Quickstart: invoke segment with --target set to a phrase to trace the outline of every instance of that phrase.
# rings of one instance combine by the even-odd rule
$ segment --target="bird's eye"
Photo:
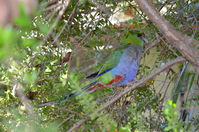
[[[142,37],[144,35],[140,33],[139,34],[138,32],[137,37]]]

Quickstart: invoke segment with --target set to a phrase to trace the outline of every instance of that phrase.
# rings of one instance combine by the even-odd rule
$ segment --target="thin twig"
[[[44,39],[43,43],[45,43],[45,42],[51,33],[53,32],[54,28],[55,28],[62,17],[68,6],[71,0],[66,0],[63,5],[63,7],[61,11],[59,13],[55,21],[49,30],[48,33]]]
[[[65,122],[69,120],[73,117],[75,116],[73,115],[70,116],[62,121],[57,127],[58,128],[60,128]]]
[[[109,10],[107,8],[96,1],[94,0],[89,0],[89,2],[96,6],[99,10],[103,12],[107,15],[109,16],[113,13],[109,12]]]
[[[49,45],[51,45],[57,41],[60,36],[64,31],[67,25],[69,25],[69,22],[74,15],[76,11],[79,4],[79,0],[74,7],[74,10],[73,8],[72,12],[68,18],[68,19],[65,23],[61,30],[60,31],[56,36],[54,39],[54,41]]]

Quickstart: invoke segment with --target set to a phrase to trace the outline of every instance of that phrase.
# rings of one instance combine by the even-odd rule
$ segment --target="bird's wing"
[[[107,59],[102,67],[99,71],[98,75],[96,76],[98,77],[108,72],[115,67],[116,67],[116,66],[118,63],[121,57],[123,52],[123,48],[119,47],[121,48],[119,48],[114,51],[113,52]]]

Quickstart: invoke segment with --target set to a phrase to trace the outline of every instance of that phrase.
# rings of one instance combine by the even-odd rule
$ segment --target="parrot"
[[[63,97],[59,98],[55,100],[39,104],[38,106],[41,107],[51,105],[59,102],[63,100],[67,100],[77,96],[84,93],[85,92],[91,93],[97,90],[105,88],[112,85],[115,86],[124,86],[131,81],[133,81],[136,77],[137,72],[139,67],[139,63],[143,52],[144,42],[142,34],[138,33],[131,32],[124,36],[121,41],[121,45],[109,56],[104,64],[100,70],[95,73],[91,74],[92,78],[95,78],[93,82],[82,88],[81,89],[80,91],[68,94]]]

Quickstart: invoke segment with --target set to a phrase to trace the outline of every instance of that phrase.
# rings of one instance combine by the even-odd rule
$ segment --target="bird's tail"
[[[58,98],[54,100],[43,103],[38,104],[38,107],[50,106],[51,105],[60,103],[60,102],[65,100],[65,101],[77,96],[85,92],[89,92],[90,93],[94,91],[95,90],[90,90],[90,88],[93,88],[91,87],[97,84],[97,81],[95,81],[93,82],[82,88],[81,87],[81,91],[80,92],[76,92],[68,94],[62,97]]]

